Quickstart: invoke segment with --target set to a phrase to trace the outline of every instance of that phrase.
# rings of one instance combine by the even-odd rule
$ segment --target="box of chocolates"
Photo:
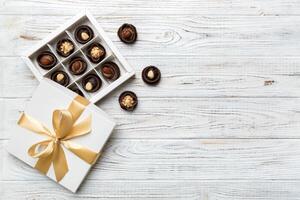
[[[135,72],[111,41],[92,15],[87,11],[83,11],[47,37],[38,44],[26,54],[23,58],[38,80],[42,80],[44,78],[48,78],[86,98],[91,102],[95,103],[117,87],[133,76]]]

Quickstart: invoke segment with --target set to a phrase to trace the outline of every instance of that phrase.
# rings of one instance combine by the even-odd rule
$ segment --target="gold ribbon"
[[[81,96],[78,96],[73,99],[67,110],[54,110],[52,117],[53,130],[50,130],[38,121],[30,116],[23,113],[18,121],[18,125],[28,130],[49,137],[45,140],[32,145],[28,150],[28,154],[33,157],[39,159],[35,165],[35,168],[46,175],[51,165],[53,164],[55,175],[58,182],[62,179],[69,170],[65,154],[62,146],[63,146],[70,151],[89,164],[93,164],[96,160],[99,154],[87,148],[75,143],[71,142],[70,139],[88,134],[91,130],[91,115],[87,117],[79,122],[77,120],[90,102]]]

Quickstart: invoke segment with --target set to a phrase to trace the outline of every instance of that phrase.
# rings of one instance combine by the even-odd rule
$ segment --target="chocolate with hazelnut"
[[[153,66],[149,66],[145,68],[144,68],[142,72],[142,78],[145,83],[152,85],[156,84],[160,81],[161,75],[160,71],[157,67]]]
[[[74,52],[75,47],[72,41],[68,39],[63,39],[59,41],[58,42],[56,48],[57,53],[62,56],[65,57],[69,56],[70,55]]]
[[[69,77],[66,72],[62,71],[57,71],[53,72],[51,76],[51,80],[52,80],[60,84],[60,85],[67,86],[69,83]]]
[[[128,24],[126,23],[124,24],[120,27],[118,31],[118,35],[121,41],[123,41],[125,43],[134,43],[136,41],[137,37],[137,32],[135,26],[131,25],[133,24]]]
[[[105,58],[106,52],[105,48],[102,45],[98,43],[94,43],[90,45],[87,49],[87,56],[91,62],[96,63],[98,63]]]
[[[117,64],[113,62],[107,62],[103,64],[101,68],[101,72],[104,77],[109,80],[113,80],[111,81],[118,79],[120,75],[120,70]]]
[[[93,30],[88,26],[86,25],[82,25],[78,27],[77,27],[75,31],[75,37],[76,41],[82,44],[84,44],[91,40],[94,36]]]
[[[38,63],[40,67],[46,70],[48,70],[52,68],[56,65],[57,61],[57,59],[54,54],[48,51],[45,51],[38,55],[37,60]]]
[[[82,79],[82,85],[85,91],[90,92],[94,92],[100,89],[101,85],[102,85],[102,81],[101,80],[97,75],[93,74],[90,74],[86,76]]]
[[[84,59],[80,57],[76,57],[72,59],[71,60],[69,64],[69,68],[70,72],[74,75],[79,75],[83,74],[86,70],[87,68],[87,64],[84,60]]]
[[[130,91],[126,91],[122,93],[121,94],[119,97],[119,103],[122,109],[129,111],[131,111],[135,109],[138,103],[138,100],[136,94]]]

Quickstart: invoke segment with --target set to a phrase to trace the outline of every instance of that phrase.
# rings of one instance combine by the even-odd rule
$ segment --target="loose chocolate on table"
[[[87,56],[90,60],[90,61],[94,63],[98,63],[105,58],[106,52],[105,48],[100,44],[98,43],[94,43],[90,45],[87,49]]]
[[[69,63],[69,68],[70,72],[74,75],[79,75],[83,74],[86,70],[87,68],[87,64],[83,58],[79,57],[76,57],[72,59],[71,60]]]
[[[67,86],[69,83],[69,77],[66,72],[62,71],[57,71],[53,72],[51,76],[51,80],[52,80],[60,84],[60,85]]]
[[[120,70],[117,64],[113,62],[107,62],[103,64],[101,68],[101,72],[104,77],[109,80],[113,80],[111,81],[118,79],[120,76]]]
[[[157,67],[153,66],[149,66],[145,68],[144,68],[142,72],[142,78],[145,83],[155,85],[153,84],[157,84],[160,80],[161,76],[160,70]]]
[[[82,91],[80,89],[76,88],[71,88],[72,91],[83,97],[84,97],[84,95]]]
[[[84,44],[91,40],[94,36],[93,30],[88,26],[86,25],[82,25],[78,27],[77,27],[75,31],[75,37],[76,41],[82,44]]]
[[[102,81],[101,80],[97,75],[93,74],[90,74],[86,76],[82,79],[82,85],[85,91],[90,92],[94,92],[100,89],[101,85],[102,85]]]
[[[40,67],[46,70],[48,70],[52,68],[56,65],[57,61],[57,59],[54,54],[48,51],[45,51],[38,55],[37,60],[38,63]]]
[[[127,44],[134,43],[136,41],[137,37],[137,32],[135,26],[131,25],[133,24],[128,24],[126,23],[124,24],[120,27],[118,31],[118,35],[122,42],[123,41],[125,43],[129,43]]]
[[[129,111],[131,111],[135,109],[138,103],[138,99],[135,93],[134,93],[130,91],[126,91],[122,93],[121,94],[119,97],[119,103],[122,109]]]
[[[70,55],[74,52],[75,47],[73,42],[71,40],[67,39],[63,39],[59,41],[58,42],[56,48],[57,53],[62,56],[65,57],[69,56]]]

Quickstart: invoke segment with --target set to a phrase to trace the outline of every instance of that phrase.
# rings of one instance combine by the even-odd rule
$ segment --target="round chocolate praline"
[[[75,31],[75,37],[76,41],[82,44],[84,44],[91,40],[94,36],[93,30],[88,26],[86,25],[82,25],[78,27],[77,27]]]
[[[87,56],[91,62],[96,63],[98,63],[105,58],[106,52],[105,48],[102,45],[98,43],[94,43],[90,45],[87,49]]]
[[[126,23],[124,24],[120,27],[118,31],[118,35],[121,41],[124,41],[122,42],[130,44],[135,42],[137,38],[137,32],[135,26],[131,25],[133,24],[128,24]]]
[[[87,64],[83,58],[79,57],[76,57],[72,59],[71,60],[69,64],[69,68],[70,72],[74,75],[79,75],[83,74],[86,70],[87,68]]]
[[[38,63],[40,67],[46,70],[48,70],[52,68],[56,65],[57,61],[57,59],[54,54],[48,51],[45,51],[38,55],[37,60]]]
[[[57,71],[53,72],[51,76],[51,80],[52,80],[66,87],[69,83],[69,77],[66,72],[62,71]]]
[[[133,111],[136,107],[138,103],[138,99],[135,93],[131,91],[126,91],[122,93],[121,94],[119,97],[119,103],[121,108],[128,111]]]
[[[117,64],[113,62],[106,62],[106,64],[105,62],[101,68],[101,72],[102,74],[106,79],[114,81],[115,80],[119,78],[120,76],[120,70]]]
[[[142,78],[145,83],[152,85],[156,84],[160,81],[161,75],[160,71],[157,67],[153,66],[149,66],[145,68],[144,68],[142,72]]]
[[[82,91],[80,89],[76,88],[71,88],[72,91],[83,97],[84,97],[84,95]]]
[[[73,53],[75,48],[75,47],[74,43],[70,40],[65,38],[66,39],[59,40],[56,46],[56,50],[59,55],[63,57],[67,57]]]
[[[90,74],[86,76],[82,79],[82,85],[85,91],[90,92],[90,93],[99,90],[102,84],[102,83],[101,79],[96,75],[94,74]]]

